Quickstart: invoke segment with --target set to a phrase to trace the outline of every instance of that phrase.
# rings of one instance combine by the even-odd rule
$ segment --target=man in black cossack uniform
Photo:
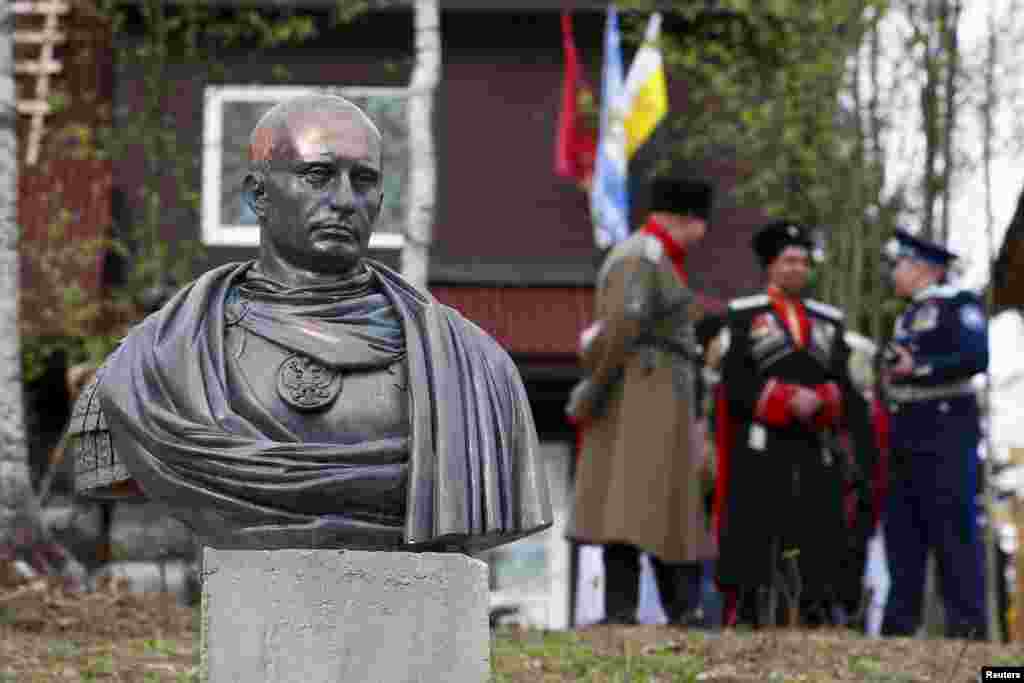
[[[724,626],[750,621],[757,627],[775,624],[780,590],[793,601],[799,593],[798,608],[805,621],[844,623],[838,604],[838,579],[847,543],[843,501],[846,456],[838,449],[836,435],[849,419],[864,417],[863,401],[850,380],[843,313],[832,306],[801,297],[809,279],[812,242],[805,226],[785,220],[770,223],[757,232],[752,245],[766,271],[768,285],[765,292],[730,302],[726,326],[729,339],[716,406],[718,466],[714,518],[720,553],[716,579],[725,596]],[[865,456],[870,444],[857,443],[857,452]],[[871,434],[869,429],[857,429],[854,434]]]

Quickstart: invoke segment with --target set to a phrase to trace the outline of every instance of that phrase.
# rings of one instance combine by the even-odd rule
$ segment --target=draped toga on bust
[[[124,483],[133,481],[147,498],[164,503],[208,545],[227,548],[341,547],[373,549],[446,549],[472,552],[519,538],[551,525],[551,511],[535,428],[520,375],[506,352],[478,327],[383,265],[367,260],[361,274],[342,284],[289,289],[260,275],[255,263],[231,264],[207,272],[134,329],[98,371],[96,388],[82,396],[70,432],[78,449],[76,484],[87,495],[103,488],[83,463],[97,454],[81,446],[108,429],[112,463]]]

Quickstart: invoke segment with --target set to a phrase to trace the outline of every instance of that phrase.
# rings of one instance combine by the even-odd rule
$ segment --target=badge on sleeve
[[[904,313],[897,318],[894,329],[894,336],[899,337],[905,336],[907,332],[907,322],[908,314]]]
[[[974,330],[982,330],[985,326],[985,317],[980,307],[976,304],[968,304],[960,308],[960,318],[963,325],[968,328]]]
[[[780,336],[784,333],[777,319],[774,314],[765,312],[759,315],[753,319],[751,323],[750,334],[754,340],[758,340],[764,337],[773,336]]]
[[[939,309],[937,305],[932,303],[928,303],[923,306],[915,313],[911,323],[911,331],[916,332],[924,332],[933,329],[937,326],[939,317]]]

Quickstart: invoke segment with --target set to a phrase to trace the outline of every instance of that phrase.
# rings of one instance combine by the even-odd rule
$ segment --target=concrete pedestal
[[[484,683],[489,678],[489,647],[487,567],[483,562],[457,554],[346,551],[342,550],[204,550],[202,608],[202,680],[214,683]]]

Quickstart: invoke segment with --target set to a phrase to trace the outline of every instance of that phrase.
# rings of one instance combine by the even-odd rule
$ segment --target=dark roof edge
[[[431,286],[530,287],[593,287],[596,277],[596,268],[579,264],[467,263],[465,264],[430,264],[428,280]]]

